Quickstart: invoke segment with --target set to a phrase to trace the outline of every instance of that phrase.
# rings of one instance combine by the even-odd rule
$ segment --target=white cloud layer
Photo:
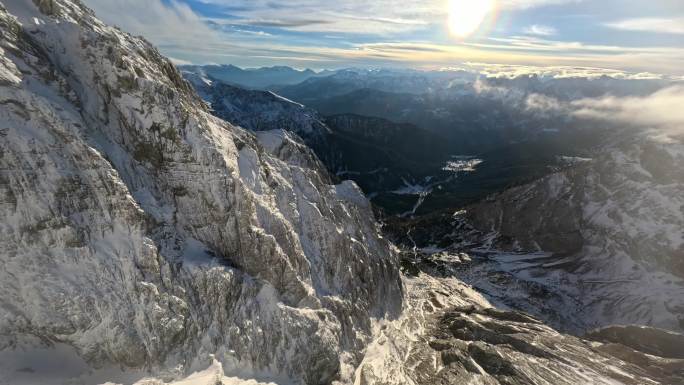
[[[684,17],[680,17],[678,18],[635,18],[622,20],[606,24],[606,26],[615,29],[631,31],[648,32],[676,34],[684,34]]]
[[[585,98],[568,102],[563,102],[549,96],[534,94],[527,96],[525,102],[527,109],[542,112],[555,112],[563,115],[567,114],[582,118],[601,120],[613,123],[619,123],[629,126],[635,126],[654,132],[660,136],[684,136],[684,85],[679,84],[665,88],[646,96],[634,97],[618,97],[609,95],[597,98]]]
[[[680,79],[647,72],[639,72],[637,73],[618,70],[592,67],[572,66],[541,66],[498,64],[467,62],[462,66],[456,67],[451,69],[457,69],[476,72],[486,77],[497,78],[507,78],[511,79],[528,76],[535,76],[547,78],[561,79],[566,78],[583,78],[594,79],[607,76],[616,79],[634,80],[657,79],[680,80]]]
[[[261,26],[274,26],[299,31],[337,33],[363,33],[378,34],[403,33],[421,29],[430,24],[443,22],[447,16],[446,0],[374,0],[370,1],[348,0],[288,0],[282,3],[271,0],[203,0],[207,3],[231,7],[231,14],[238,17],[230,22]],[[580,2],[584,0],[497,0],[502,8],[513,10],[528,9],[543,6]],[[476,0],[464,0],[465,3]]]
[[[621,121],[627,124],[632,124],[662,130],[669,134],[684,135],[684,85],[678,85],[661,90],[644,97],[624,97],[620,98],[611,96],[595,99],[583,99],[572,102],[572,106],[575,110],[573,114],[577,116]]]
[[[270,0],[207,0],[204,2],[230,7],[233,17],[228,21],[232,23],[256,26],[277,27],[296,31],[334,33],[360,33],[381,35],[419,30],[432,23],[440,21],[445,17],[446,8],[443,0],[378,0],[368,1],[346,0],[331,1],[327,0],[291,0],[281,3]]]

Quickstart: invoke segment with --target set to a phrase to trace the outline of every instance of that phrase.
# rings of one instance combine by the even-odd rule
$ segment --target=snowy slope
[[[508,190],[468,209],[468,221],[485,234],[482,239],[489,240],[481,249],[486,258],[467,275],[478,281],[483,289],[497,293],[496,285],[484,277],[496,270],[509,277],[508,293],[511,286],[518,287],[541,285],[550,293],[567,298],[554,310],[560,314],[555,324],[579,330],[615,323],[631,323],[657,326],[673,330],[684,330],[684,145],[678,141],[664,141],[643,135],[625,138],[603,149],[591,160],[586,159],[570,168],[532,183]],[[553,314],[548,308],[544,313]]]
[[[596,333],[593,342],[559,333],[535,318],[519,312],[493,308],[484,296],[452,275],[439,273],[432,263],[419,266],[419,273],[406,277],[406,308],[399,319],[376,324],[376,335],[356,373],[356,384],[403,384],[420,385],[424,384],[559,385],[593,384],[610,385],[680,384],[684,379],[684,351],[676,344],[683,336],[649,328],[631,328],[628,335],[621,335],[610,328]]]
[[[354,364],[370,334],[370,318],[395,314],[400,309],[402,296],[395,257],[387,241],[379,236],[367,201],[353,184],[329,185],[330,178],[318,168],[302,167],[301,146],[269,142],[266,149],[255,136],[211,116],[171,63],[146,42],[104,25],[76,0],[10,0],[0,8],[0,133],[0,293],[0,350],[32,343],[40,347],[60,343],[74,349],[90,367],[122,366],[175,375],[186,373],[197,363],[205,366],[210,353],[220,362],[252,376],[322,384],[337,376],[342,366]]]
[[[248,90],[233,86],[206,76],[194,72],[182,71],[183,77],[188,80],[203,99],[208,102],[214,115],[252,131],[263,131],[281,129],[290,131],[313,143],[323,140],[330,130],[323,122],[322,118],[313,110],[268,91]]]

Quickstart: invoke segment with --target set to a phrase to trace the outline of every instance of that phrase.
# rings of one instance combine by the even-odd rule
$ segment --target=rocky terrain
[[[658,329],[637,326],[631,329],[611,328],[596,330],[585,339],[559,333],[539,320],[515,310],[494,308],[474,287],[466,284],[444,266],[465,262],[468,256],[460,257],[441,261],[412,259],[411,267],[406,270],[406,310],[398,320],[384,324],[379,329],[377,339],[370,345],[357,373],[356,384],[541,384],[555,385],[564,384],[662,384],[675,385],[684,381],[684,360],[682,360],[681,335]]]
[[[582,298],[578,317],[591,326],[619,322],[651,325],[673,330],[684,330],[684,278],[682,267],[684,252],[684,173],[684,147],[678,142],[664,143],[641,136],[620,142],[607,148],[594,159],[584,159],[575,167],[549,176],[531,184],[512,189],[468,209],[470,219],[474,226],[488,234],[493,234],[491,246],[498,250],[550,253],[550,258],[528,259],[526,268],[519,266],[524,271],[547,270],[547,278],[556,280],[561,287],[577,286],[576,298]]]
[[[72,348],[93,368],[113,365],[182,375],[197,362],[205,363],[210,353],[254,376],[283,378],[310,383],[328,383],[353,367],[370,335],[370,318],[396,315],[401,310],[402,294],[396,258],[388,242],[379,235],[368,202],[352,182],[335,185],[314,157],[301,164],[311,154],[287,135],[267,135],[263,146],[254,135],[211,116],[172,64],[145,41],[104,25],[78,1],[5,1],[0,12],[2,60],[0,70],[1,139],[0,306],[0,349],[60,343]]]
[[[103,24],[77,0],[8,0],[0,6],[0,384],[80,384],[107,383],[149,385],[284,384],[578,384],[678,384],[683,377],[682,354],[671,344],[682,336],[655,329],[638,329],[646,338],[634,340],[635,330],[603,329],[590,334],[588,340],[562,334],[532,317],[509,309],[500,310],[460,278],[456,268],[472,257],[455,253],[419,252],[403,253],[382,236],[368,200],[353,181],[337,182],[298,136],[284,129],[252,132],[215,117],[178,70],[148,42]],[[453,237],[484,232],[473,227],[463,228]],[[490,245],[504,248],[505,242],[492,235]],[[457,240],[443,235],[442,241],[454,246]],[[673,263],[664,258],[652,261],[654,265]],[[658,186],[645,185],[643,193]]]
[[[681,174],[684,150],[680,141],[664,141],[644,135],[628,136],[601,149],[594,158],[570,158],[571,165],[536,181],[506,190],[456,213],[429,216],[402,223],[393,232],[400,235],[397,240],[432,259],[466,252],[470,257],[466,262],[454,264],[443,263],[444,267],[485,293],[496,304],[529,311],[559,329],[580,334],[597,327],[615,324],[640,324],[678,331],[684,330],[684,282],[681,272],[684,219],[682,208],[683,178]]]

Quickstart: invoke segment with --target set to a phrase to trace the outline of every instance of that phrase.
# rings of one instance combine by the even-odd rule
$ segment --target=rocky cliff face
[[[327,383],[345,373],[345,365],[354,364],[369,336],[371,317],[391,316],[400,310],[402,296],[397,264],[389,243],[378,234],[368,202],[354,184],[347,182],[334,186],[313,155],[285,133],[257,137],[211,116],[171,63],[141,38],[135,38],[103,24],[77,0],[13,0],[0,5],[0,257],[0,348],[10,348],[31,340],[70,345],[94,367],[112,364],[156,370],[173,367],[182,372],[211,353],[252,373],[311,383]]]

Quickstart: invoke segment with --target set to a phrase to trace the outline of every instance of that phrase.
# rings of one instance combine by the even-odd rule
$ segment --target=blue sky
[[[465,37],[455,37],[449,29],[449,1],[453,2],[452,9],[467,10],[483,0],[207,0],[84,0],[102,19],[132,33],[144,36],[179,63],[204,63],[234,64],[245,67],[279,65],[319,69],[325,68],[399,66],[422,68],[458,67],[464,63],[487,63],[530,66],[577,66],[684,75],[684,0],[492,0],[495,4],[478,29]]]

